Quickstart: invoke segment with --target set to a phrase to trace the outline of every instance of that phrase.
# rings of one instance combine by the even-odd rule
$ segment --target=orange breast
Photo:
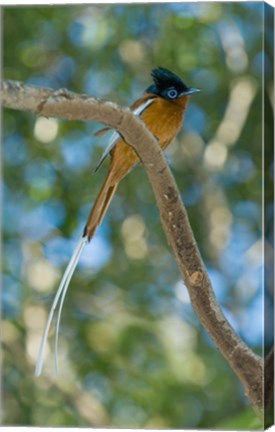
[[[157,98],[145,111],[141,116],[142,119],[145,123],[151,132],[159,141],[160,145],[163,149],[167,147],[180,129],[182,124],[183,116],[184,111],[187,103],[183,106],[175,101],[169,101],[161,98]]]
[[[170,101],[160,98],[155,98],[154,102],[147,108],[141,116],[141,118],[153,135],[157,138],[162,149],[165,149],[180,130],[183,118],[183,114],[188,103],[189,97],[185,97],[175,101]],[[120,140],[113,149],[111,156],[110,174],[113,178],[114,182],[118,181],[126,175],[130,170],[139,160],[135,152],[122,140]]]

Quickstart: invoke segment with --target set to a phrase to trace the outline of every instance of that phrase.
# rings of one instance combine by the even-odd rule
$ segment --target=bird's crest
[[[159,67],[152,70],[151,75],[153,79],[155,86],[159,92],[163,91],[165,89],[172,87],[174,87],[180,91],[184,91],[188,88],[184,82],[175,74],[169,70],[165,68],[161,67]]]

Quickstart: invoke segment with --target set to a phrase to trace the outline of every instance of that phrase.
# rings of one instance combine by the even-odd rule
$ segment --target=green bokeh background
[[[100,124],[38,118],[29,113],[5,110],[3,117],[4,165],[3,202],[4,253],[3,260],[3,392],[4,424],[9,425],[138,428],[257,429],[262,425],[249,405],[239,382],[198,321],[163,232],[152,192],[142,166],[135,169],[122,183],[102,225],[87,248],[71,283],[63,311],[60,339],[60,373],[56,376],[53,365],[53,331],[50,339],[44,372],[39,379],[33,377],[40,339],[53,296],[65,266],[83,228],[90,208],[106,175],[107,163],[94,176],[92,171],[109,139],[93,137]],[[272,61],[270,57],[273,36],[267,26],[263,52],[263,16],[269,21],[271,12],[263,3],[161,3],[160,4],[5,7],[3,11],[3,78],[58,89],[64,87],[76,92],[86,93],[129,106],[151,82],[150,70],[158,65],[166,67],[180,75],[189,86],[201,88],[201,93],[192,97],[182,130],[166,153],[187,209],[193,230],[221,306],[230,323],[255,352],[261,355],[263,339],[261,243],[262,225],[262,96],[264,91],[267,118],[271,119],[265,126],[267,142],[272,133]],[[266,171],[266,223],[272,220],[272,170],[267,158]],[[266,312],[273,309],[267,285]],[[266,346],[272,343],[272,335],[267,331]],[[271,243],[271,223],[266,240]],[[265,62],[265,74],[263,82],[263,58]]]

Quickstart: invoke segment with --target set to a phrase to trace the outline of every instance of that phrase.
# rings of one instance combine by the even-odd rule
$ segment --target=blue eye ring
[[[169,99],[173,99],[177,98],[178,94],[177,90],[173,88],[171,90],[170,88],[167,92],[167,95]]]

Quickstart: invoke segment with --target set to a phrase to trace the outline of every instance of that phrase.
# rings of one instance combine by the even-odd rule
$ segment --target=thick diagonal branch
[[[189,292],[192,304],[201,322],[211,337],[215,344],[239,378],[245,389],[246,394],[254,406],[261,408],[263,403],[263,362],[237,335],[223,314],[214,294],[209,278],[196,244],[189,222],[187,214],[171,172],[155,139],[150,133],[140,119],[136,118],[129,109],[124,109],[110,102],[104,102],[88,96],[74,94],[65,90],[55,91],[27,86],[20,83],[8,81],[3,83],[0,95],[4,107],[23,110],[28,110],[47,117],[60,117],[70,120],[95,121],[104,123],[118,130],[129,144],[134,148],[144,165],[150,182],[152,186],[160,213],[162,224],[186,286]]]

